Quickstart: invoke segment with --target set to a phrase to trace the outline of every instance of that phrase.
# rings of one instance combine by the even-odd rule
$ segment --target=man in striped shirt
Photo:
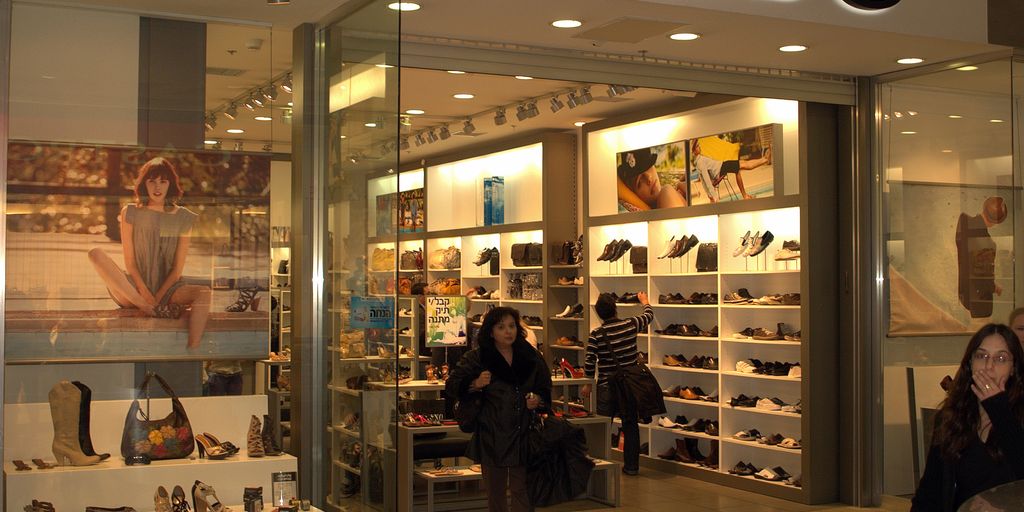
[[[637,475],[639,470],[639,420],[635,404],[628,410],[624,410],[617,404],[608,384],[608,377],[612,375],[618,366],[624,367],[638,363],[637,334],[646,331],[655,317],[646,292],[637,292],[637,297],[644,308],[642,315],[625,319],[618,319],[615,298],[610,294],[604,293],[599,296],[594,307],[596,312],[602,321],[602,325],[590,333],[587,346],[584,369],[587,377],[592,379],[597,372],[597,411],[604,415],[608,411],[622,419],[622,427],[624,459],[623,472],[628,475]],[[585,398],[589,397],[591,388],[589,384],[580,389],[580,394]]]

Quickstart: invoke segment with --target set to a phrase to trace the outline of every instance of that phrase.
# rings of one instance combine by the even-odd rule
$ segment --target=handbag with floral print
[[[195,448],[195,442],[193,432],[183,406],[170,386],[156,373],[148,373],[139,388],[139,395],[146,394],[147,406],[146,411],[149,411],[148,386],[151,378],[155,378],[172,401],[172,411],[165,418],[152,420],[141,410],[138,398],[133,400],[126,417],[121,444],[121,455],[126,458],[143,454],[152,460],[187,458]]]

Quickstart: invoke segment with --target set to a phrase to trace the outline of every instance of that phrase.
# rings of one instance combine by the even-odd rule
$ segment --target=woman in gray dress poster
[[[177,205],[183,194],[175,166],[165,158],[155,157],[141,167],[135,189],[135,202],[124,207],[118,217],[125,265],[124,271],[103,250],[96,248],[89,251],[89,258],[99,275],[103,279],[114,302],[122,308],[136,308],[150,316],[160,318],[178,318],[188,310],[188,350],[199,347],[210,312],[211,290],[207,286],[187,284],[181,279],[189,248],[189,238],[198,214]]]

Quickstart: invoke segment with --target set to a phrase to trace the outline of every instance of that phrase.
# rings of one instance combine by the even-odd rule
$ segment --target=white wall
[[[291,226],[291,189],[292,163],[288,161],[272,161],[270,173],[270,226]]]
[[[42,5],[15,3],[12,16],[10,88],[10,139],[132,145],[137,144],[139,72],[139,17],[134,15]]]

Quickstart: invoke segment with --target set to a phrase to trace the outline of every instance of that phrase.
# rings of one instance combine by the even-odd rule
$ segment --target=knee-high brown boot
[[[79,431],[82,395],[80,389],[70,382],[65,380],[57,383],[49,392],[49,398],[54,434],[52,450],[59,464],[80,466],[94,464],[102,461],[101,457],[94,455],[87,455],[83,452],[79,438]]]

